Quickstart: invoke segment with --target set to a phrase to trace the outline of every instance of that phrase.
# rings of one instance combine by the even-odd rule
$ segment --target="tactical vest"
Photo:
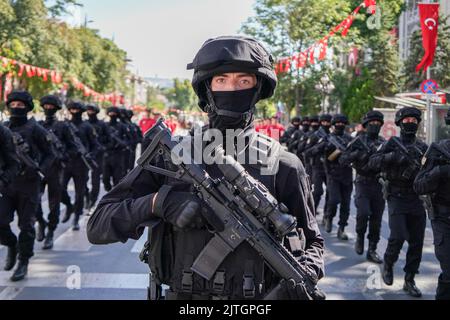
[[[259,299],[263,298],[268,289],[278,284],[279,279],[276,279],[263,260],[246,241],[226,258],[210,281],[206,280],[190,270],[194,261],[213,236],[207,229],[174,230],[173,226],[159,220],[152,223],[149,227],[148,240],[141,255],[141,259],[148,263],[151,271],[151,278],[149,290],[149,299],[154,300],[161,299],[161,285],[168,285],[171,289],[165,293],[172,299]],[[261,175],[261,170],[277,173],[279,165],[281,146],[278,142],[262,134],[254,133],[246,151],[250,157],[255,154],[249,150],[260,149],[266,161],[258,161],[252,165],[244,165],[245,169],[267,187],[272,194],[276,196],[276,174],[268,175]],[[191,186],[167,178],[165,184],[173,186],[178,191],[193,191]],[[213,178],[218,175],[213,166],[205,168]],[[165,167],[173,165],[165,162]]]

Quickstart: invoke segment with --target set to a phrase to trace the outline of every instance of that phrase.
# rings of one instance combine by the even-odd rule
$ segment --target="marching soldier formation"
[[[142,134],[138,126],[132,125],[133,111],[123,109],[129,129],[119,123],[123,134],[128,139],[118,148],[110,130],[110,125],[97,118],[100,109],[94,105],[85,105],[81,102],[74,101],[67,103],[67,109],[70,113],[70,119],[63,121],[58,120],[57,114],[64,106],[59,97],[52,95],[41,97],[40,103],[46,118],[39,122],[28,116],[34,109],[33,97],[27,91],[14,91],[8,95],[6,105],[11,118],[0,126],[0,244],[7,247],[7,252],[4,270],[9,271],[15,268],[10,281],[20,281],[26,277],[30,258],[34,256],[34,241],[43,242],[43,250],[53,249],[54,234],[60,222],[67,223],[73,215],[72,228],[75,232],[80,229],[79,220],[85,209],[91,210],[96,205],[99,194],[101,177],[110,176],[111,161],[107,161],[109,157],[121,159],[120,165],[115,165],[113,182],[115,186],[125,175],[135,160],[135,152],[138,144],[142,142]],[[45,218],[41,202],[47,185],[49,213]],[[18,237],[13,233],[10,225],[13,221],[16,212],[20,231]],[[73,203],[67,190],[71,178],[75,186],[75,198]],[[66,207],[64,215],[60,220],[60,208],[62,202]],[[126,158],[123,151],[128,144],[132,147]],[[107,182],[105,188],[112,189],[111,183]],[[91,180],[91,190],[88,189],[89,175]],[[88,115],[88,120],[82,119],[86,111]]]
[[[43,242],[43,249],[52,250],[54,233],[59,224],[70,221],[74,232],[80,229],[79,220],[86,208],[92,215],[88,224],[88,239],[95,244],[105,244],[139,238],[145,227],[151,227],[151,238],[141,256],[150,266],[152,273],[148,295],[153,300],[166,299],[259,299],[277,289],[279,299],[325,299],[324,295],[316,285],[324,275],[324,241],[319,230],[318,215],[319,204],[323,201],[323,216],[319,222],[328,234],[337,222],[337,239],[344,242],[350,239],[345,229],[348,225],[353,189],[356,212],[356,238],[354,249],[359,256],[365,254],[368,261],[383,266],[382,278],[387,287],[394,284],[394,268],[404,243],[408,244],[404,274],[403,290],[412,297],[421,297],[422,293],[415,283],[415,276],[419,273],[424,242],[427,212],[433,229],[435,252],[442,270],[439,276],[436,299],[450,299],[450,139],[426,146],[417,136],[423,113],[417,108],[407,107],[397,110],[395,123],[400,128],[400,136],[386,140],[379,135],[384,123],[383,113],[370,110],[361,121],[363,129],[353,137],[348,133],[349,119],[343,114],[326,114],[295,117],[278,142],[258,132],[255,116],[256,103],[273,95],[277,82],[270,54],[255,40],[238,36],[210,39],[202,47],[189,68],[194,70],[193,87],[200,101],[199,105],[209,118],[209,127],[224,133],[230,129],[242,131],[246,141],[244,153],[251,155],[253,142],[269,146],[267,152],[279,168],[274,175],[262,175],[259,170],[275,164],[258,161],[256,165],[241,164],[247,175],[257,180],[272,194],[281,211],[294,216],[291,232],[286,238],[287,246],[302,268],[307,271],[311,283],[288,281],[266,266],[266,262],[250,243],[244,242],[228,252],[207,279],[191,269],[197,257],[212,246],[220,252],[225,246],[212,236],[228,226],[211,222],[207,200],[193,193],[193,186],[162,175],[176,165],[162,156],[152,162],[155,172],[141,166],[135,167],[137,145],[142,144],[156,149],[156,142],[145,140],[139,127],[132,122],[133,111],[113,106],[106,110],[107,121],[99,119],[100,110],[98,106],[75,101],[66,103],[71,118],[60,122],[56,114],[65,107],[57,96],[49,95],[41,98],[40,103],[46,119],[39,122],[27,116],[34,108],[33,99],[27,91],[14,91],[8,95],[7,104],[10,120],[0,125],[0,244],[8,247],[4,270],[14,270],[10,280],[19,281],[26,277],[35,241]],[[383,258],[377,251],[386,203],[388,209],[390,236]],[[218,179],[225,178],[215,165],[201,164],[205,174]],[[47,185],[49,213],[46,218],[41,203]],[[20,235],[13,234],[10,226],[17,212]],[[72,179],[75,186],[75,199],[70,198],[67,185]],[[101,181],[108,193],[97,205]],[[65,205],[64,216],[60,219],[60,203]],[[450,109],[445,120],[450,127]],[[162,284],[170,288],[163,294]],[[82,119],[85,112],[88,120]]]

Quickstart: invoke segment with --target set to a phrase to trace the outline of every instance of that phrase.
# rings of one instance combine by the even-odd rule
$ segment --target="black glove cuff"
[[[158,191],[158,193],[156,197],[155,204],[153,210],[153,214],[161,218],[165,218],[163,216],[163,207],[165,200],[172,189],[174,187],[167,185],[163,185]]]

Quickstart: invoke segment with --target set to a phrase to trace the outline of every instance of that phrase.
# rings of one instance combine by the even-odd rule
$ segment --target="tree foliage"
[[[332,52],[325,61],[279,76],[278,88],[273,100],[285,103],[291,113],[311,114],[319,112],[328,101],[332,111],[345,111],[353,121],[358,121],[364,113],[371,109],[382,105],[373,98],[377,95],[391,95],[399,91],[399,81],[400,63],[398,59],[398,47],[391,32],[396,25],[404,4],[404,0],[386,0],[377,2],[377,8],[383,13],[380,28],[373,30],[369,29],[366,22],[368,16],[363,8],[357,16],[345,39],[339,36],[331,38],[330,45]],[[268,46],[276,59],[303,51],[311,45],[328,34],[331,29],[345,19],[351,11],[360,4],[362,0],[257,0],[255,7],[255,16],[247,20],[242,27],[241,31],[260,40]],[[342,66],[342,60],[346,60],[349,52],[353,47],[359,49],[359,58],[356,66],[350,68],[345,62]]]
[[[46,1],[40,0],[0,0],[0,55],[38,67],[57,70],[63,73],[65,77],[64,81],[70,83],[70,78],[74,77],[98,92],[105,93],[115,91],[126,93],[129,89],[125,82],[126,74],[126,52],[119,48],[113,41],[101,37],[98,31],[84,27],[71,27],[57,18],[65,13],[69,5],[78,5],[77,1],[71,0]],[[24,74],[19,80],[16,73],[15,77],[19,82],[19,86],[29,89],[36,98],[48,93],[58,91],[58,87],[39,78],[27,78]],[[82,98],[82,92],[73,89],[69,90],[67,98]],[[0,65],[0,74],[8,72]]]

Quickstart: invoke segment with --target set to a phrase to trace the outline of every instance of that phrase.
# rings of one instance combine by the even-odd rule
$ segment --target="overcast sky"
[[[169,78],[179,77],[184,78],[191,78],[192,72],[186,71],[186,67],[206,39],[220,35],[237,34],[242,24],[248,17],[253,15],[253,6],[254,0],[110,0],[79,0],[84,6],[80,9],[75,10],[70,22],[83,23],[86,17],[91,21],[88,26],[99,30],[102,36],[110,38],[114,37],[116,43],[123,49],[127,51],[129,56],[133,61],[130,68],[134,72],[138,71],[141,76]]]

